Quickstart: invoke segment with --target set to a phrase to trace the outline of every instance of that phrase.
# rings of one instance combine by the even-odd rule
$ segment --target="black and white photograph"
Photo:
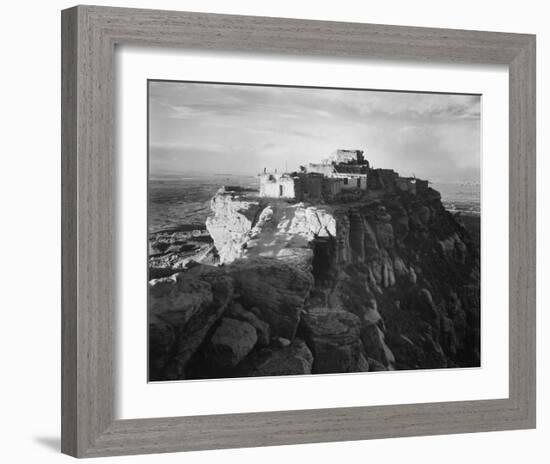
[[[543,463],[549,460],[550,404],[543,392],[550,373],[546,282],[550,280],[550,189],[549,134],[550,18],[542,1],[486,2],[467,0],[455,6],[432,0],[377,2],[322,2],[223,0],[98,1],[91,4],[33,1],[3,3],[2,144],[3,302],[2,463],[66,464],[69,459],[94,459],[93,463],[224,464],[338,463],[342,460],[410,464]]]
[[[158,381],[292,375],[360,373],[382,371],[480,367],[480,95],[473,95],[164,81],[148,81],[149,168],[148,191],[149,381]]]

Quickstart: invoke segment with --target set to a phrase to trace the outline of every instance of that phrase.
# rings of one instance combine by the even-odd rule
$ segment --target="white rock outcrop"
[[[264,257],[273,257],[298,264],[309,264],[313,256],[310,242],[318,237],[336,237],[336,219],[328,208],[313,206],[308,206],[303,203],[292,204],[285,202],[272,202],[263,206],[257,200],[235,192],[222,189],[212,198],[211,207],[214,215],[206,220],[206,226],[212,238],[222,264],[227,264],[241,258]]]
[[[242,256],[243,247],[250,238],[250,233],[253,225],[260,210],[260,205],[258,201],[247,199],[244,196],[221,188],[211,200],[211,208],[214,214],[212,217],[207,218],[206,225],[208,231],[214,242],[220,258],[220,263],[229,263]]]

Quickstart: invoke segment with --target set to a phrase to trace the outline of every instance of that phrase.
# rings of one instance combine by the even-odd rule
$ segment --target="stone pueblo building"
[[[300,166],[300,172],[282,173],[264,171],[260,176],[260,197],[277,198],[298,201],[330,201],[342,193],[349,192],[361,193],[361,191],[404,191],[414,194],[428,188],[428,182],[414,177],[400,177],[398,173],[391,169],[372,169],[362,150],[352,149],[338,149],[327,158],[318,163],[310,163],[306,166]]]

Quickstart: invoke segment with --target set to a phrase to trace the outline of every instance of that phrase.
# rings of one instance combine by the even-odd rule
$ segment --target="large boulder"
[[[235,319],[224,317],[210,339],[208,347],[206,350],[208,356],[211,360],[212,364],[222,369],[234,368],[252,349],[257,341],[256,329],[252,325],[247,322]]]
[[[309,348],[303,340],[297,338],[285,347],[279,348],[272,347],[261,350],[253,356],[245,361],[239,368],[238,376],[264,376],[287,375],[296,375],[311,374],[313,360],[313,356]]]
[[[227,271],[234,281],[235,289],[243,306],[254,313],[260,319],[270,325],[271,337],[293,339],[300,320],[300,314],[303,308],[304,302],[313,285],[313,277],[311,273],[273,258],[256,258],[251,260],[240,260],[227,267]]]
[[[206,219],[206,227],[215,244],[219,257],[221,263],[229,263],[242,256],[243,251],[246,244],[250,239],[251,231],[255,220],[261,209],[259,202],[249,198],[242,192],[221,188],[211,200],[211,208],[214,215]]]
[[[359,365],[363,363],[360,335],[360,320],[356,315],[342,310],[332,310],[328,308],[310,308],[302,317],[301,331],[307,344],[311,348],[314,358],[313,373],[336,373],[355,372],[360,370]]]
[[[198,266],[190,271],[175,274],[167,278],[155,279],[149,283],[149,372],[150,380],[173,380],[185,378],[185,367],[192,356],[203,342],[208,332],[215,322],[220,318],[233,296],[233,289],[231,280],[222,270],[205,266]]]
[[[258,346],[265,346],[269,345],[271,337],[270,327],[269,324],[262,320],[252,311],[247,311],[241,304],[234,302],[227,311],[226,315],[231,318],[247,322],[255,328],[258,340]],[[259,312],[255,307],[255,313]]]
[[[149,307],[150,315],[154,316],[158,316],[165,321],[177,327],[182,326],[194,315],[206,306],[212,304],[213,300],[212,286],[209,282],[192,277],[182,272],[173,274],[171,276],[152,280],[149,283]]]
[[[161,380],[164,373],[164,369],[167,361],[171,355],[175,345],[176,335],[174,327],[157,316],[149,316],[149,338],[148,342],[149,346],[149,371],[151,380]]]
[[[293,215],[288,215],[289,221],[288,226],[281,224],[287,233],[292,234],[298,234],[303,236],[309,240],[313,240],[316,237],[332,237],[336,236],[336,221],[333,215],[330,211],[314,206],[310,206],[306,207],[302,202],[296,205],[289,205],[288,209],[293,211]]]

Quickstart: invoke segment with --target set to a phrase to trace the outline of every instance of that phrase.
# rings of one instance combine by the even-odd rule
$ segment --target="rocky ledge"
[[[378,371],[383,370],[479,366],[480,354],[479,238],[471,236],[462,223],[442,206],[438,192],[430,189],[420,195],[393,193],[329,204],[308,204],[258,198],[248,192],[221,189],[212,200],[212,215],[205,224],[210,237],[208,259],[199,264],[192,258],[173,266],[164,259],[160,278],[150,280],[149,359],[150,380],[159,380]]]

